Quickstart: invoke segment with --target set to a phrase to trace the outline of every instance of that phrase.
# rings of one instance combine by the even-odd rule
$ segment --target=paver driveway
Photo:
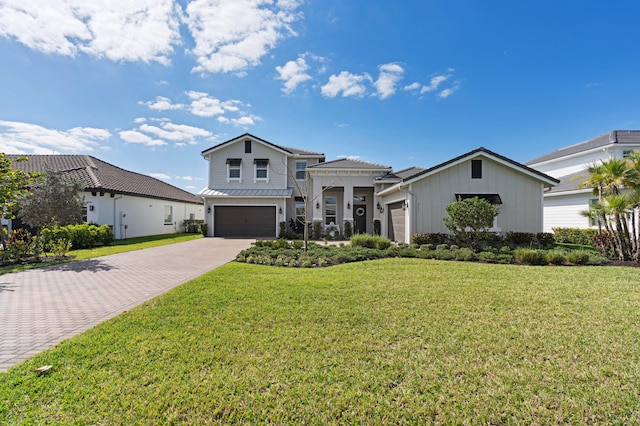
[[[11,274],[0,275],[0,372],[49,348],[64,340],[138,305],[235,258],[238,252],[250,246],[251,240],[231,240],[216,238],[203,238],[187,242],[107,256]]]

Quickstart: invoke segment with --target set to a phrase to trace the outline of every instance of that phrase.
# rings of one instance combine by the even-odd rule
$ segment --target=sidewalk
[[[0,372],[94,326],[234,259],[238,252],[249,247],[252,240],[231,240],[215,238],[203,238],[187,242],[107,256],[10,274],[0,275]]]

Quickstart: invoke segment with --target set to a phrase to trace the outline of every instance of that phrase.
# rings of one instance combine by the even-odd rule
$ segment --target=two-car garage
[[[272,238],[276,237],[276,206],[240,206],[218,205],[214,207],[214,237],[243,237]]]

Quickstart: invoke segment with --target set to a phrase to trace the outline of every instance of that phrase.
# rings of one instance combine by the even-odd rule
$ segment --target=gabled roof
[[[640,130],[614,130],[583,142],[562,148],[524,163],[528,165],[537,164],[571,155],[589,151],[614,144],[625,145],[636,145],[640,146]]]
[[[407,177],[402,179],[402,181],[395,185],[380,192],[383,193],[392,191],[399,186],[409,184],[431,175],[435,174],[468,160],[482,156],[489,158],[505,166],[530,176],[543,182],[545,186],[550,187],[558,184],[559,180],[545,174],[508,158],[493,152],[483,147],[480,147],[476,149],[430,168],[424,169]]]
[[[27,155],[28,161],[15,161],[26,156],[22,155],[7,155],[6,157],[12,160],[12,167],[27,172],[44,172],[47,167],[53,170],[62,172],[65,176],[77,178],[83,183],[86,191],[92,191],[137,196],[198,204],[202,203],[201,199],[186,191],[152,177],[125,170],[88,155]]]
[[[249,133],[244,134],[236,137],[209,148],[201,152],[202,157],[210,153],[219,149],[237,142],[245,140],[249,138],[253,140],[271,147],[288,155],[300,156],[319,157],[324,158],[324,154],[319,152],[312,151],[275,144],[255,136]]]
[[[347,170],[345,169],[354,170],[390,171],[391,167],[374,163],[364,161],[345,158],[344,158],[316,164],[307,167],[307,170]]]
[[[553,194],[560,195],[558,194],[570,191],[592,192],[593,188],[579,188],[580,185],[588,179],[589,175],[588,171],[586,170],[559,177],[560,184],[552,188],[544,194]]]

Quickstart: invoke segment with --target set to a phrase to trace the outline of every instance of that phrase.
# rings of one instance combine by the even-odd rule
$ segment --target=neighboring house
[[[560,184],[544,193],[544,231],[551,232],[554,227],[563,227],[586,228],[597,226],[595,222],[583,214],[597,198],[593,193],[592,188],[582,188],[578,187],[588,178],[588,168],[605,160],[616,158],[625,158],[632,150],[640,150],[640,130],[613,130],[589,140],[556,150],[527,162],[526,165],[556,178],[560,180]]]
[[[44,172],[46,168],[62,172],[67,176],[80,180],[85,188],[81,193],[86,203],[86,222],[109,225],[114,230],[115,239],[183,232],[183,221],[190,219],[204,219],[204,208],[201,199],[186,191],[151,177],[125,170],[88,155],[27,155],[28,161],[15,161],[24,155],[7,155],[12,161],[12,167],[28,172]],[[16,228],[20,225],[9,221],[6,225],[10,228]]]
[[[249,134],[245,134],[201,152],[209,163],[209,184],[199,194],[204,198],[209,236],[276,238],[282,221],[289,228],[300,229],[305,220],[322,223],[325,231],[335,230],[342,234],[346,222],[350,223],[354,232],[373,233],[375,220],[380,221],[382,234],[400,242],[409,242],[413,233],[448,232],[441,219],[447,215],[445,208],[459,197],[480,196],[502,206],[493,231],[504,234],[509,231],[538,232],[542,230],[542,196],[544,189],[554,186],[558,181],[547,175],[482,148],[475,150],[429,169],[414,167],[394,172],[389,166],[348,159],[325,162],[324,154],[277,145]]]

